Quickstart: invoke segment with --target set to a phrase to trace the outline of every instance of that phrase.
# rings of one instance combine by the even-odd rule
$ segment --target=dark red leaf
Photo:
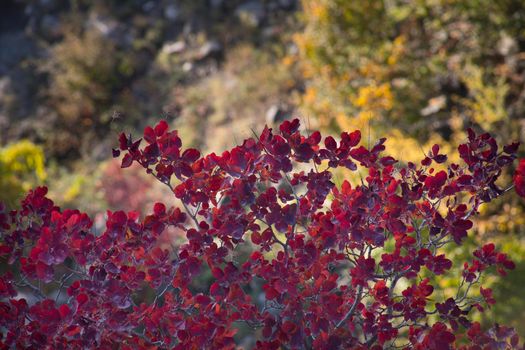
[[[331,151],[335,151],[337,148],[337,143],[333,137],[331,136],[329,136],[325,138],[325,145],[327,149]]]
[[[158,137],[162,136],[166,132],[168,128],[168,124],[165,120],[161,120],[155,127],[154,129],[155,133],[156,136]]]
[[[132,158],[131,154],[127,153],[128,154],[125,154],[122,160],[121,167],[122,168],[126,168],[130,166],[133,162],[133,156]]]
[[[189,149],[185,150],[182,155],[182,160],[186,162],[191,163],[195,162],[200,156],[200,152],[198,150],[189,148],[191,149]]]
[[[147,126],[144,130],[144,139],[150,144],[155,143],[156,141],[156,136],[155,132],[153,128],[149,126]]]

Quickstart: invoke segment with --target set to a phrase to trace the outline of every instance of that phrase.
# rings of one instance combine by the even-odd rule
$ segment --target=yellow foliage
[[[304,95],[303,98],[304,103],[310,105],[314,104],[317,98],[317,92],[315,88],[313,87],[307,87]]]
[[[63,195],[63,201],[67,203],[72,201],[78,198],[78,196],[82,193],[82,189],[84,185],[86,182],[85,177],[81,175],[76,175],[73,180],[69,187],[66,190]]]
[[[387,62],[389,66],[395,66],[398,62],[401,57],[405,54],[405,48],[406,38],[404,35],[400,35],[394,39],[392,43],[392,48],[389,57],[387,58]]]
[[[369,110],[391,110],[393,98],[389,82],[378,85],[373,83],[370,85],[359,88],[357,93],[357,97],[353,98],[351,97],[352,102],[358,107]]]
[[[387,139],[385,143],[386,148],[386,152],[401,161],[406,162],[418,162],[422,160],[434,144],[440,145],[440,153],[446,154],[448,157],[448,161],[455,162],[459,159],[457,152],[450,144],[446,142],[437,134],[433,134],[431,138],[424,143],[421,143],[415,139],[407,136],[404,132],[398,129],[393,129],[385,136]],[[438,165],[434,165],[435,169]]]
[[[329,16],[328,7],[327,9],[328,1],[303,1],[303,6],[304,4],[303,10],[306,16],[310,16],[311,20],[315,20],[321,22],[328,20]]]
[[[0,149],[0,201],[5,201],[9,206],[14,205],[21,195],[31,187],[46,180],[45,162],[44,153],[41,147],[34,144],[27,140],[22,140],[6,146]]]
[[[0,161],[4,167],[3,170],[11,174],[19,176],[23,176],[26,174],[34,172],[34,173],[39,181],[44,181],[46,177],[44,154],[42,148],[27,140],[22,140],[0,149]]]

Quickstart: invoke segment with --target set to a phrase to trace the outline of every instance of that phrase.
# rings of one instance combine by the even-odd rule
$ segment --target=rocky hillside
[[[117,131],[139,129],[152,120],[163,117],[177,125],[197,146],[219,150],[233,142],[233,137],[242,137],[238,130],[249,130],[268,115],[268,119],[279,118],[292,110],[291,93],[299,88],[292,71],[283,68],[280,61],[295,49],[288,34],[296,24],[297,1],[293,0],[239,0],[123,1],[8,0],[0,4],[0,143],[4,145],[10,141],[26,138],[44,146],[46,156],[61,163],[69,163],[78,159],[105,159]]]

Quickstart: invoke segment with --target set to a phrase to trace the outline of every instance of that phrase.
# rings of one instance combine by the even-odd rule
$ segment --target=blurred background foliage
[[[0,192],[3,200],[7,205],[11,206],[15,205],[30,188],[36,184],[45,182],[47,176],[45,167],[44,154],[42,147],[38,146],[27,140],[20,140],[0,148]]]
[[[525,3],[521,0],[371,0],[367,1],[323,0],[7,0],[0,2],[0,199],[12,207],[28,187],[43,183],[49,186],[53,198],[63,207],[78,207],[102,220],[105,208],[150,211],[153,202],[171,198],[137,168],[122,170],[110,156],[119,131],[140,133],[144,126],[163,118],[179,130],[186,145],[220,153],[267,124],[274,125],[291,116],[299,116],[309,128],[320,128],[326,133],[362,129],[365,143],[386,135],[388,152],[404,161],[418,160],[437,142],[452,161],[457,160],[456,146],[464,140],[466,127],[492,132],[500,142],[525,141]],[[485,316],[487,321],[514,324],[525,337],[525,300],[522,296],[525,285],[525,215],[523,202],[511,193],[484,208],[466,247],[448,253],[464,258],[481,242],[494,241],[514,258],[518,268],[506,278],[488,277],[500,302]],[[441,282],[445,294],[454,289],[454,276]],[[504,173],[502,183],[509,184],[512,176]],[[349,174],[335,174],[338,183]]]

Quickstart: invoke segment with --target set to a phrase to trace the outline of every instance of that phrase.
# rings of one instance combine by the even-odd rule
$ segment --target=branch
[[[336,325],[336,329],[343,325],[343,323],[347,321],[353,314],[357,305],[361,298],[362,290],[362,286],[358,286],[358,291],[355,299],[352,305],[349,310],[345,315]]]

